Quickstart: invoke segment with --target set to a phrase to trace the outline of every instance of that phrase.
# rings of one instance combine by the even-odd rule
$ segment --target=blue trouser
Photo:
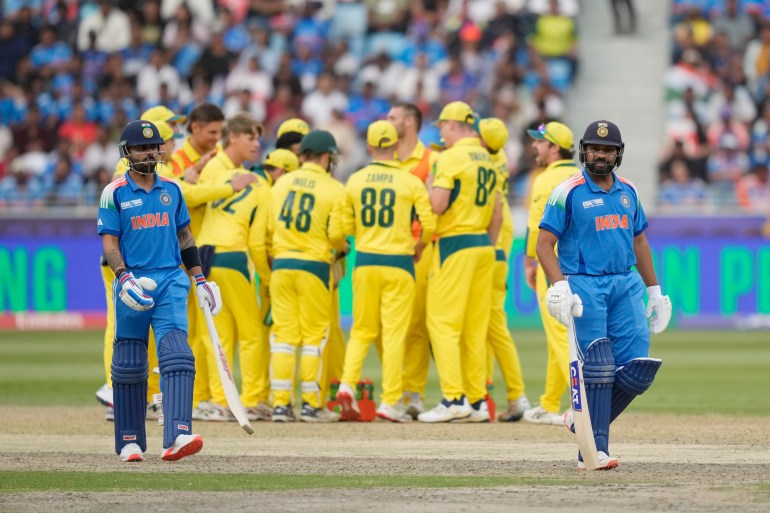
[[[581,298],[584,307],[582,317],[574,319],[577,341],[583,353],[594,340],[606,337],[610,339],[616,364],[620,366],[635,358],[645,357],[649,356],[650,334],[647,322],[643,296],[645,289],[642,279],[635,270],[627,273],[596,276],[584,275],[571,275],[567,277],[571,290]]]
[[[173,386],[174,394],[174,413],[170,418],[169,429],[164,429],[164,447],[170,446],[177,434],[189,434],[190,428],[192,381],[190,375],[194,376],[194,359],[186,342],[187,322],[187,309],[186,304],[190,282],[183,270],[179,268],[147,272],[134,271],[136,277],[149,277],[157,283],[156,291],[144,291],[153,298],[156,304],[149,311],[140,312],[132,309],[119,299],[120,288],[117,279],[114,283],[115,335],[112,369],[114,386],[115,428],[116,450],[118,454],[127,443],[137,443],[142,450],[146,450],[146,439],[144,426],[146,413],[147,341],[150,325],[155,331],[162,378],[164,374],[173,373],[174,381],[181,379],[183,383]],[[164,412],[167,402],[164,396]],[[190,401],[189,407],[183,407]]]

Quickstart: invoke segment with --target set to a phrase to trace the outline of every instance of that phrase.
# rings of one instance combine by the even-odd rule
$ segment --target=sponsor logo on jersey
[[[170,225],[167,211],[162,213],[153,213],[136,216],[132,216],[131,219],[132,229],[139,230],[149,228],[168,226]]]
[[[123,441],[135,441],[137,440],[137,436],[135,435],[123,435],[122,438]]]
[[[578,361],[572,361],[570,364],[570,382],[573,410],[576,412],[582,412],[582,404],[580,390],[579,374]]]
[[[583,202],[582,204],[585,209],[591,208],[604,205],[604,202],[602,198],[598,198],[596,199],[588,200]]]
[[[127,201],[121,202],[121,209],[129,209],[134,207],[141,206],[143,203],[141,198],[137,198],[139,199],[135,199]]]
[[[608,215],[600,216],[595,217],[596,231],[612,230],[620,228],[621,229],[629,229],[628,219],[627,215],[612,214]]]

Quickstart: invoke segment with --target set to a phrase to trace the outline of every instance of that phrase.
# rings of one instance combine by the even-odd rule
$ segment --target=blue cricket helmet
[[[161,136],[157,127],[154,123],[146,120],[135,120],[127,124],[122,131],[120,136],[119,147],[120,156],[128,162],[128,167],[133,170],[142,174],[150,174],[155,172],[157,162],[153,163],[148,169],[140,169],[137,164],[131,160],[129,148],[139,146],[150,145],[157,146],[159,153],[165,156],[161,149],[165,142]]]

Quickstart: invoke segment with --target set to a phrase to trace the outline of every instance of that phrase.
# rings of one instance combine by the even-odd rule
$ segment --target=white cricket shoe
[[[201,420],[207,421],[218,422],[234,422],[237,420],[228,407],[224,406],[214,403],[210,403],[210,407],[203,418]]]
[[[259,402],[257,406],[253,407],[245,408],[246,418],[251,421],[272,421],[272,414],[273,410],[267,403],[263,402]]]
[[[113,389],[106,384],[103,385],[97,390],[96,395],[97,400],[102,404],[108,407],[113,407],[114,403],[114,398]]]
[[[433,409],[419,414],[417,419],[421,422],[430,423],[447,422],[458,419],[463,419],[472,415],[473,409],[468,402],[467,398],[464,395],[460,404],[455,401],[451,401],[444,399]]]
[[[418,415],[424,411],[424,405],[422,395],[418,392],[404,392],[402,400],[407,406],[406,413],[411,416],[415,420],[417,420]]]
[[[105,415],[105,420],[109,421],[113,421],[115,420],[114,415],[114,409],[111,405],[106,408]]]
[[[563,425],[563,418],[562,414],[549,412],[538,405],[523,412],[523,420],[534,424],[551,425]]]
[[[345,383],[340,383],[335,400],[340,404],[340,420],[345,421],[356,421],[360,420],[360,410],[355,397],[355,392],[351,386]]]
[[[300,421],[312,423],[328,423],[340,421],[340,415],[323,408],[317,408],[313,407],[307,403],[303,404],[300,416]]]
[[[200,401],[197,407],[192,410],[192,420],[206,420],[205,418],[209,411],[212,407],[210,402],[206,401]]]
[[[162,405],[160,404],[148,404],[146,414],[146,420],[158,420],[163,414]]]
[[[412,422],[413,420],[412,416],[408,414],[402,404],[400,402],[395,405],[390,405],[386,403],[381,403],[376,412],[377,417],[381,418],[388,421],[396,423],[405,423]]]
[[[130,443],[123,447],[120,453],[120,458],[122,462],[138,462],[143,461],[143,453],[139,445],[135,443]]]
[[[598,451],[598,457],[599,467],[595,470],[608,470],[613,469],[619,466],[619,461],[617,458],[609,456],[603,451]],[[584,462],[579,460],[577,467],[578,470],[586,470],[586,466]]]
[[[161,459],[168,461],[175,461],[185,457],[198,453],[203,448],[203,438],[199,435],[195,434],[189,435],[179,434],[170,448],[164,449],[161,455]]]
[[[573,412],[570,408],[570,410],[565,411],[563,418],[564,426],[573,434],[575,434],[574,419]]]
[[[526,410],[531,409],[531,405],[526,396],[521,396],[520,398],[512,401],[508,401],[507,409],[499,414],[497,418],[502,422],[515,422],[521,420]]]

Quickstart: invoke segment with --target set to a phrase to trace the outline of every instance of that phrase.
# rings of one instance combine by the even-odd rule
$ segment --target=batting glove
[[[672,313],[672,305],[668,295],[662,295],[661,287],[657,285],[647,287],[648,299],[648,304],[646,308],[646,316],[649,322],[650,329],[653,334],[658,334],[663,332],[666,328],[670,321]]]
[[[572,293],[567,281],[562,280],[553,284],[547,291],[546,303],[548,312],[562,324],[567,325],[569,321],[570,317],[581,317],[583,312],[582,301],[578,295]]]
[[[137,311],[146,311],[150,309],[154,306],[154,301],[152,297],[145,293],[145,291],[152,291],[156,289],[157,285],[155,281],[147,277],[143,277],[136,279],[132,272],[122,272],[118,278],[122,290],[119,294],[120,299],[128,306]]]
[[[216,316],[221,311],[222,307],[221,292],[216,282],[207,282],[203,274],[198,274],[193,276],[196,283],[196,293],[200,309],[201,308],[207,307],[212,315]]]

